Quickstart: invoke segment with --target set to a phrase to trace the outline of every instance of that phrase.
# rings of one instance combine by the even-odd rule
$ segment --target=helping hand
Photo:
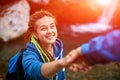
[[[67,64],[71,65],[69,67],[69,69],[75,72],[87,72],[91,70],[92,68],[92,66],[87,62],[83,56],[82,56],[80,47],[78,48],[73,50],[69,52],[67,56],[65,57],[69,57],[67,59]]]

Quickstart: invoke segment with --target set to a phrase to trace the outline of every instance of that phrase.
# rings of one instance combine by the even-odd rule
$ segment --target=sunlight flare
[[[98,0],[96,1],[98,5],[107,6],[105,5],[110,5],[112,2],[112,0]]]

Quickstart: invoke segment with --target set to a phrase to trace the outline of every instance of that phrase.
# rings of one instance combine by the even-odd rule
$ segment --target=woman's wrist
[[[81,47],[77,47],[79,48],[76,48],[77,53],[78,53],[82,60],[84,60],[85,63],[89,65],[90,65],[90,64],[82,54],[81,49]]]
[[[63,68],[64,66],[65,68],[64,58],[60,59],[58,61],[58,66]]]

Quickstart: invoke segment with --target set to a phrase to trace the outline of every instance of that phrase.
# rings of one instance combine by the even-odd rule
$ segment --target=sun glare
[[[109,5],[111,4],[112,0],[98,0],[96,1],[98,5],[104,6]]]

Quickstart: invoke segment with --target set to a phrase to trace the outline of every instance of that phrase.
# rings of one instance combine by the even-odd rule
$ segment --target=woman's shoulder
[[[26,50],[38,53],[37,49],[33,43],[29,42],[26,44]]]
[[[39,56],[38,50],[36,48],[33,43],[29,42],[26,44],[26,51],[25,49],[24,54],[27,54],[25,55],[29,54],[30,57],[30,55],[33,56]]]

